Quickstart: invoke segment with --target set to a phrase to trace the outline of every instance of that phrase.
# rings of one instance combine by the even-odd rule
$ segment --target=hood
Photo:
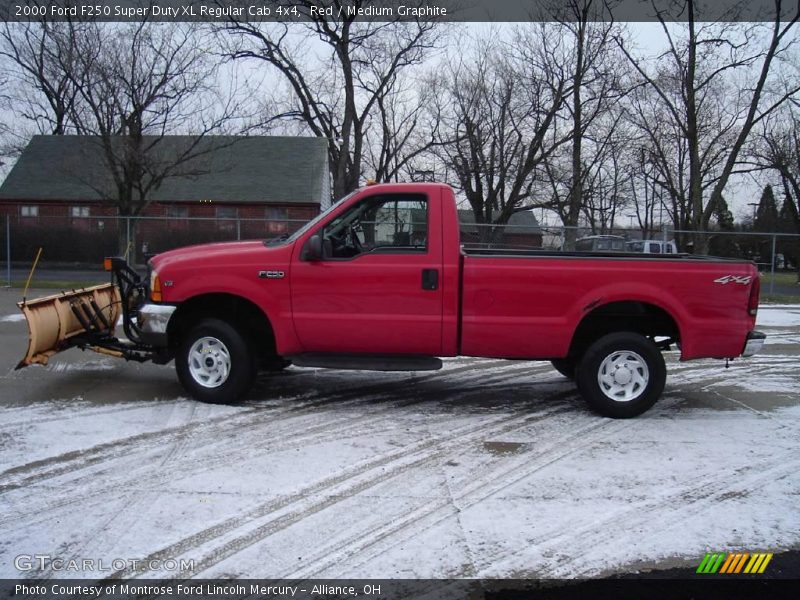
[[[161,253],[151,259],[152,267],[158,271],[173,267],[181,268],[208,265],[213,265],[217,267],[228,264],[237,264],[257,254],[260,258],[269,255],[277,257],[286,253],[287,246],[268,247],[262,241],[252,240],[250,241],[222,242],[196,245],[179,248]]]

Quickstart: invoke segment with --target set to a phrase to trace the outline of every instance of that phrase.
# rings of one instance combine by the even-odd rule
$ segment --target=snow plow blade
[[[59,352],[80,344],[87,336],[112,337],[120,314],[121,306],[121,298],[119,288],[112,283],[107,283],[22,302],[17,303],[25,316],[29,331],[29,342],[26,355],[18,365],[17,369],[33,364],[46,365],[50,357]]]

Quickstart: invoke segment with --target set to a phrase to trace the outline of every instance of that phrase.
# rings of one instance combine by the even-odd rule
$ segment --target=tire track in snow
[[[175,428],[169,428],[137,434],[84,449],[70,451],[10,468],[0,473],[0,493],[10,489],[33,483],[101,462],[108,456],[115,457],[123,450],[136,447],[143,441],[158,442],[161,437],[165,443],[171,443],[173,437],[182,433],[182,430],[197,432],[213,425],[235,426],[252,414],[271,409],[249,405],[234,414],[220,415],[205,421]],[[288,411],[310,408],[348,399],[355,393],[367,394],[397,387],[398,381],[386,381],[378,384],[372,383],[334,391],[313,390],[306,393],[279,400],[286,401],[302,397],[306,404],[289,406]],[[465,371],[473,370],[476,366],[470,365],[417,378],[405,384],[414,385]],[[5,477],[22,477],[27,473],[32,473],[18,482],[2,482]],[[46,470],[49,466],[65,465],[52,470]],[[508,361],[493,361],[497,363],[508,364]],[[276,407],[271,410],[277,410],[285,407]],[[79,461],[85,461],[86,465],[81,465]],[[70,467],[73,462],[78,464]]]
[[[800,465],[800,461],[791,459],[796,457],[796,452],[788,452],[778,458],[780,464],[767,464],[777,458],[772,456],[757,463],[758,467],[757,475],[743,482],[738,480],[731,483],[730,473],[724,472],[710,478],[706,475],[701,477],[693,478],[692,482],[673,493],[666,494],[657,500],[647,500],[628,507],[618,513],[604,519],[598,524],[604,526],[618,524],[621,517],[625,517],[624,523],[625,535],[629,535],[629,530],[638,526],[644,526],[651,522],[652,509],[660,508],[659,518],[664,520],[671,515],[673,522],[704,512],[731,494],[745,494],[758,491],[763,483],[796,473]],[[598,528],[597,523],[579,530],[568,529],[555,538],[549,537],[541,542],[544,547],[556,551],[560,547],[564,547],[563,539],[579,540],[584,547],[591,548],[595,544],[606,544],[613,543],[613,535],[608,527]],[[580,565],[578,556],[562,562],[547,576],[558,578],[587,576],[600,570],[594,568]],[[688,495],[694,500],[687,506],[676,501],[685,500]],[[646,511],[646,516],[635,518],[641,511]],[[629,515],[634,515],[634,519],[629,519]],[[674,505],[669,503],[676,500]]]
[[[150,494],[141,494],[135,489],[130,486],[122,486],[124,495],[122,506],[111,514],[109,518],[102,520],[90,530],[79,547],[66,556],[66,563],[74,560],[79,563],[83,556],[100,556],[101,534],[109,529],[113,523],[123,521],[122,532],[117,525],[115,529],[116,537],[121,538],[136,525],[140,515],[139,508],[147,502],[152,502]],[[187,445],[187,435],[179,435],[166,454],[161,459],[160,465],[162,466],[171,458],[179,454]],[[197,411],[199,403],[189,403],[188,408],[188,414],[177,416],[184,426],[191,423]],[[46,579],[53,573],[52,564],[48,564],[48,568],[37,574],[37,578]],[[175,411],[175,404],[173,409],[166,422],[170,420]],[[207,404],[202,408],[208,408]]]
[[[590,421],[579,424],[568,433],[548,442],[534,451],[525,452],[514,460],[505,463],[500,459],[488,463],[482,471],[474,472],[466,486],[446,498],[422,499],[424,504],[401,517],[365,530],[349,531],[347,537],[335,539],[323,548],[314,552],[310,558],[311,564],[304,562],[302,570],[282,573],[278,578],[304,579],[320,577],[325,569],[364,553],[377,545],[388,541],[392,547],[449,518],[454,517],[461,511],[488,498],[500,490],[516,483],[576,452],[584,449],[609,432],[624,428],[629,424],[625,421],[587,417]],[[365,557],[352,567],[356,569],[389,549],[384,548]],[[474,574],[461,572],[456,577],[473,577]]]
[[[255,407],[251,405],[239,410],[233,414],[223,414],[201,422],[137,434],[97,445],[90,448],[65,452],[61,454],[10,468],[0,474],[0,492],[43,480],[86,467],[120,455],[121,451],[140,448],[141,442],[172,443],[174,437],[190,433],[200,433],[209,428],[224,425],[229,428],[236,427],[252,415],[268,411],[277,413],[282,410],[288,411],[312,408],[329,403],[354,392],[364,393],[376,388],[375,384],[340,391],[328,392],[317,390],[305,394],[305,403],[288,407]],[[3,482],[4,478],[24,475],[30,473],[18,483]],[[299,396],[293,396],[282,401],[291,400]],[[380,387],[391,385],[387,383]],[[52,466],[57,468],[47,469]]]
[[[81,477],[70,479],[69,486],[78,492],[53,500],[45,499],[42,504],[25,499],[16,503],[24,506],[24,513],[9,513],[0,523],[14,528],[13,524],[27,514],[36,513],[39,519],[47,518],[47,514],[55,510],[80,503],[104,493],[111,492],[123,486],[136,487],[136,483],[146,479],[149,485],[166,484],[178,476],[182,477],[212,470],[224,464],[249,457],[253,451],[245,433],[268,424],[274,441],[261,450],[272,452],[338,438],[351,431],[357,432],[368,425],[369,432],[376,427],[375,419],[393,421],[392,416],[398,408],[442,398],[442,389],[417,390],[415,397],[386,404],[396,399],[396,394],[382,394],[354,400],[347,403],[356,406],[381,402],[377,409],[354,418],[348,414],[339,417],[325,413],[320,415],[316,424],[298,427],[295,418],[318,415],[315,405],[290,408],[278,421],[270,414],[259,414],[244,425],[228,424],[233,436],[229,440],[223,431],[213,430],[213,444],[204,443],[202,452],[211,455],[206,457],[193,455],[188,464],[177,463],[143,475],[142,471],[152,471],[152,462],[143,463],[134,460],[135,465],[125,471],[126,479],[113,478],[121,465],[109,464],[105,469],[93,470]],[[512,371],[483,380],[496,383],[492,387],[459,389],[449,385],[446,392],[460,395],[446,398],[456,403],[471,395],[481,395],[487,391],[497,392],[503,389],[497,382],[516,377],[518,370],[526,370],[523,366]],[[179,429],[174,436],[187,440],[200,434],[196,430],[190,435]],[[35,492],[36,497],[42,497],[41,493]],[[343,407],[341,403],[336,405],[337,409]],[[25,523],[17,523],[21,529]]]
[[[0,423],[0,430],[22,427],[33,426],[49,422],[62,421],[66,418],[93,418],[97,416],[104,416],[138,410],[144,410],[152,407],[152,403],[141,401],[136,401],[134,405],[124,406],[113,408],[99,409],[92,406],[85,400],[81,399],[76,401],[76,405],[68,409],[70,412],[66,414],[41,418],[15,421],[9,421]],[[179,397],[166,400],[161,400],[155,399],[153,403],[158,402],[160,406],[165,406],[169,403],[177,403],[186,401],[186,398]],[[86,410],[83,410],[77,406],[82,401]]]
[[[297,492],[270,501],[248,511],[245,515],[235,516],[187,537],[148,556],[143,562],[169,557],[174,558],[203,548],[216,541],[220,543],[202,558],[195,561],[195,570],[190,573],[174,573],[169,576],[176,578],[192,576],[309,516],[408,471],[435,460],[443,453],[475,442],[488,435],[502,434],[533,422],[548,418],[554,414],[572,410],[570,406],[556,405],[531,414],[514,414],[492,418],[488,423],[472,424],[447,430],[442,437],[425,439],[345,469]],[[551,401],[565,398],[575,392],[562,392],[547,398]],[[112,578],[129,577],[138,574],[131,571],[113,573]],[[236,536],[235,530],[249,528],[248,532]],[[225,539],[231,533],[231,539]]]
[[[749,471],[755,474],[752,478],[732,480],[730,471],[720,470],[713,474],[704,471],[664,493],[639,501],[627,503],[618,509],[583,527],[577,528],[572,524],[564,524],[561,528],[528,541],[526,547],[536,549],[537,554],[557,553],[565,548],[579,546],[587,548],[610,543],[609,525],[624,523],[625,535],[629,535],[630,529],[651,524],[653,511],[658,510],[660,521],[676,523],[687,516],[701,513],[729,494],[744,494],[758,491],[764,482],[796,473],[800,464],[795,451],[787,451],[777,456],[771,455],[756,462],[750,462],[738,471]],[[493,554],[493,564],[473,576],[478,577],[503,577],[519,575],[524,567],[517,565],[525,558],[520,556],[519,549]],[[557,569],[536,576],[551,578],[580,577],[594,573],[590,567],[582,571],[576,566],[581,556],[574,556],[567,561],[560,563]],[[518,481],[512,481],[503,487],[514,485]],[[691,499],[692,503],[687,506],[686,499]]]

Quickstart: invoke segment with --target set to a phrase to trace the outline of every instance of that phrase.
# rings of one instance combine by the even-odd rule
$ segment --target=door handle
[[[422,269],[422,290],[437,290],[439,281],[439,274],[438,269]]]

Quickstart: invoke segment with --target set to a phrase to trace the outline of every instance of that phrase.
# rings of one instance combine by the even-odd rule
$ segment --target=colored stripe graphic
[[[773,553],[767,553],[766,556],[759,569],[758,572],[760,574],[764,573],[768,563],[770,562],[773,556]]]
[[[749,553],[742,553],[740,559],[736,565],[734,570],[731,572],[737,573],[737,574],[741,572],[744,565],[749,556],[750,556]]]
[[[741,556],[739,553],[730,553],[722,568],[719,572],[725,574],[732,573],[738,563]]]
[[[750,560],[744,570],[745,574],[755,573],[764,557],[764,554],[759,553],[755,553],[751,556]]]
[[[701,563],[696,572],[705,574],[716,573],[725,558],[726,554],[724,553],[707,553]]]
[[[696,573],[704,573],[706,572],[706,568],[712,554],[706,553],[703,559],[698,567],[696,571]]]
[[[736,554],[728,554],[727,558],[724,563],[720,571],[720,573],[728,573],[730,568],[730,566],[733,562],[735,555]]]
[[[704,574],[737,574],[741,573],[746,574],[762,574],[773,557],[773,553],[745,553],[706,553],[703,559],[697,569],[695,573]]]

